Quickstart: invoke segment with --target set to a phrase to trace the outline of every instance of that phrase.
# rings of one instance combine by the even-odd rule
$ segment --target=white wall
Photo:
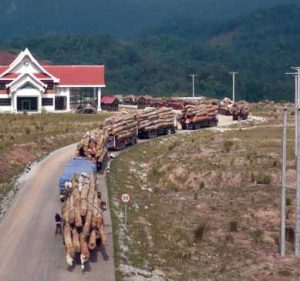
[[[0,106],[0,113],[12,112],[12,100],[11,102],[11,106]],[[2,98],[5,99],[10,98],[10,96],[5,94],[1,94],[0,99]]]

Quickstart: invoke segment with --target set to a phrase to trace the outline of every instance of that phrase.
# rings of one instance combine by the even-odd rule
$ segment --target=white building
[[[0,112],[42,112],[42,110],[49,112],[66,112],[76,108],[78,105],[89,104],[96,107],[98,111],[101,110],[101,88],[105,87],[104,70],[104,65],[41,65],[32,55],[28,49],[25,50],[21,52],[9,66],[0,66]]]

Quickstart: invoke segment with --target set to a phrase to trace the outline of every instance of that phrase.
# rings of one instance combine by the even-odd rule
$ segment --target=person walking
[[[57,235],[58,233],[62,234],[62,220],[61,216],[57,213],[56,212],[55,217],[56,226],[55,235]]]

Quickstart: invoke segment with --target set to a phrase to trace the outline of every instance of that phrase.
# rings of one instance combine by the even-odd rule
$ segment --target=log
[[[105,230],[104,227],[103,222],[102,224],[98,226],[98,230],[100,235],[102,244],[106,246],[108,246],[109,245],[108,240],[108,238]]]
[[[88,207],[88,203],[87,198],[89,190],[89,186],[86,182],[83,186],[81,193],[81,198],[80,215],[83,217],[85,217],[87,213]]]
[[[82,219],[80,213],[81,209],[80,208],[80,194],[78,189],[74,189],[73,192],[74,203],[74,207],[75,223],[76,227],[82,227],[83,223],[82,224]]]
[[[81,254],[86,258],[86,262],[89,259],[90,255],[89,248],[88,250],[88,245],[86,239],[82,233],[79,236],[80,244]]]
[[[64,241],[66,249],[67,254],[72,257],[76,256],[75,255],[75,252],[72,240],[71,231],[70,225],[66,224],[64,226],[64,232],[63,230],[64,237]]]
[[[96,244],[96,230],[94,230],[96,229],[92,230],[89,237],[89,241],[88,245],[90,250],[94,250],[95,249],[97,245]]]
[[[75,219],[74,206],[74,201],[73,194],[71,194],[69,198],[70,202],[69,209],[70,207],[69,212],[69,217],[70,223],[71,225],[75,223]]]
[[[102,215],[100,211],[100,203],[97,195],[96,193],[94,197],[93,208],[92,225],[92,229],[97,228],[97,225],[101,224],[102,220]]]
[[[76,253],[80,253],[80,246],[79,235],[75,227],[74,229],[73,227],[72,232],[72,236],[74,249]]]
[[[90,233],[91,225],[92,221],[93,213],[90,207],[89,209],[86,216],[85,221],[85,223],[83,229],[83,235],[86,237],[88,237]]]
[[[68,224],[70,223],[69,214],[68,208],[68,204],[69,198],[67,198],[66,203],[62,208],[62,217],[64,222]]]

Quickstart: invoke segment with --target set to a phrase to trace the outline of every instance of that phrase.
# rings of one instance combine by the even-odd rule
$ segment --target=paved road
[[[38,164],[23,180],[21,187],[8,212],[0,222],[0,281],[66,281],[89,280],[114,281],[114,271],[112,237],[110,214],[109,211],[105,212],[104,216],[110,242],[110,246],[106,248],[106,253],[102,250],[98,249],[97,253],[93,256],[85,272],[82,273],[79,265],[72,269],[68,270],[64,257],[65,253],[61,235],[54,235],[55,226],[54,219],[54,214],[60,211],[60,207],[59,194],[57,184],[61,171],[66,162],[70,160],[75,150],[75,146],[71,145],[54,152]],[[99,176],[100,187],[103,195],[107,197],[107,192],[105,182],[103,176]]]

